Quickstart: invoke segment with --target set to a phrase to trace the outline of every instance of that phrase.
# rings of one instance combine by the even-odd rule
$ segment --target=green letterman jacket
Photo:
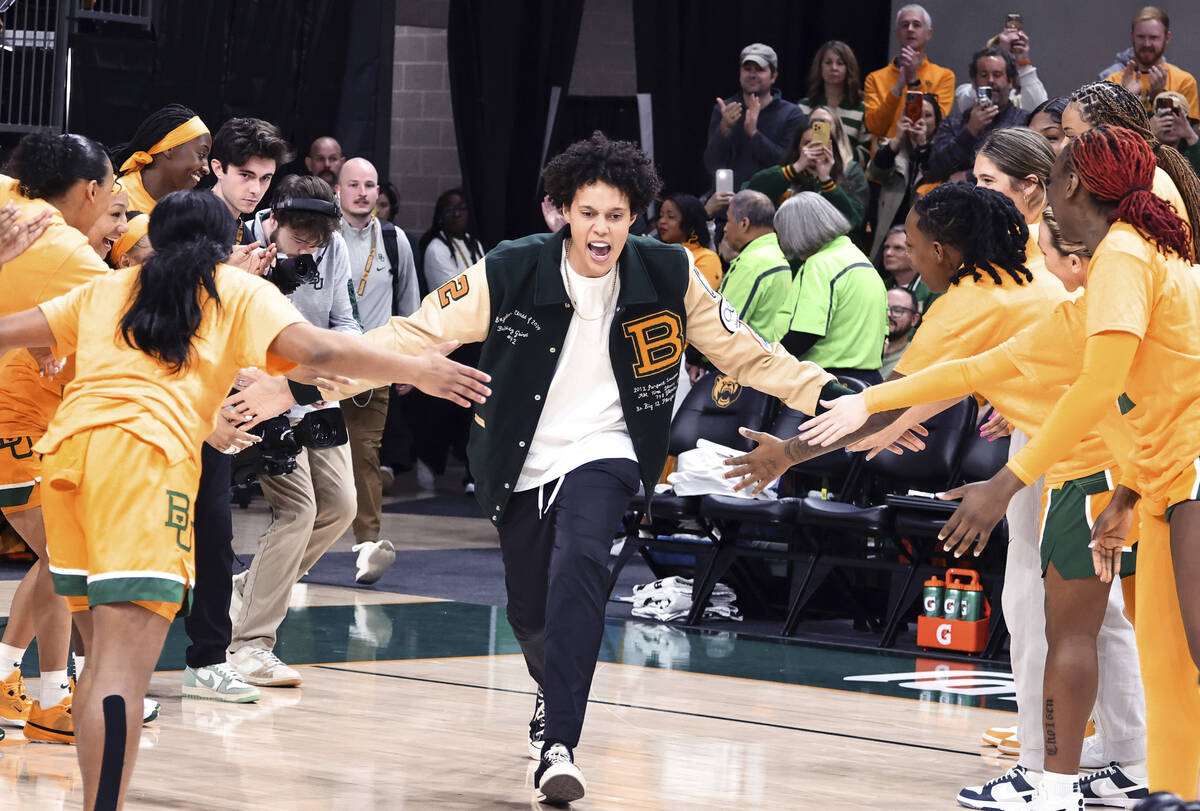
[[[555,373],[572,374],[556,366],[574,312],[560,274],[565,230],[503,242],[467,271],[426,296],[417,312],[366,333],[365,339],[399,353],[418,354],[429,346],[451,340],[483,343],[479,368],[492,376],[492,395],[485,404],[475,405],[468,450],[478,501],[494,524],[500,520],[519,476],[540,418],[544,399]],[[775,395],[804,413],[814,413],[822,388],[834,378],[815,365],[795,359],[778,344],[770,345],[739,320],[736,310],[709,287],[685,248],[631,235],[619,257],[620,286],[608,349],[626,423],[638,460],[645,493],[652,494],[666,460],[669,429],[685,342],[690,341],[719,368],[742,384]]]

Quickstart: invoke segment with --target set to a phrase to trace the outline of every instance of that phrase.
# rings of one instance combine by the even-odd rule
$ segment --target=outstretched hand
[[[969,484],[938,494],[938,498],[945,500],[961,499],[960,505],[944,525],[938,536],[945,551],[954,553],[955,558],[961,557],[973,547],[975,556],[980,555],[986,546],[995,527],[1003,517],[1013,495],[1025,486],[1016,475],[1005,466],[997,474],[987,481]]]
[[[486,384],[491,381],[491,376],[475,368],[458,363],[445,357],[458,346],[459,341],[450,341],[427,349],[418,357],[418,368],[412,382],[416,387],[431,395],[444,398],[463,407],[470,407],[472,403],[484,403],[492,391]]]
[[[870,416],[862,393],[840,396],[830,401],[821,401],[821,405],[829,408],[826,412],[800,425],[799,439],[812,445],[827,447],[862,427]]]
[[[757,443],[757,447],[748,453],[724,460],[724,464],[733,468],[724,474],[725,479],[740,479],[733,487],[734,493],[752,486],[751,494],[757,495],[795,464],[804,460],[803,454],[804,448],[797,438],[782,440],[770,434],[756,431],[741,426],[739,434]]]
[[[44,211],[23,221],[18,221],[19,211],[15,204],[8,202],[0,211],[0,266],[19,256],[26,250],[43,234],[50,223],[52,212]]]

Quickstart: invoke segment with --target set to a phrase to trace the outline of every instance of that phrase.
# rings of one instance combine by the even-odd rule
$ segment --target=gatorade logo
[[[936,631],[936,637],[939,644],[946,645],[948,646],[951,642],[952,634],[952,627],[949,623],[939,625]]]
[[[633,343],[637,361],[633,367],[635,377],[643,377],[667,370],[677,365],[683,354],[684,345],[682,323],[678,315],[666,310],[623,324],[623,332]]]
[[[437,293],[440,306],[443,308],[447,307],[452,302],[460,299],[467,295],[469,288],[469,284],[465,274],[455,278],[438,288]]]
[[[934,615],[938,608],[939,602],[935,595],[929,595],[924,598],[924,609],[927,615],[932,616]]]

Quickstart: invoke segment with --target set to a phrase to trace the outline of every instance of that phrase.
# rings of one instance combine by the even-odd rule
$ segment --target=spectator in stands
[[[437,476],[445,472],[450,451],[465,461],[470,411],[409,388],[401,390],[405,400],[405,413],[414,431],[412,450],[419,490],[426,495],[433,495]],[[442,193],[435,202],[431,227],[420,237],[419,248],[424,257],[424,272],[428,290],[434,291],[447,284],[483,258],[484,250],[481,242],[473,236],[469,205],[462,188],[453,188]],[[456,361],[476,365],[479,357],[477,344],[457,349],[452,356]],[[462,480],[462,489],[468,493],[474,492],[474,481],[468,469]]]
[[[901,7],[897,14],[894,34],[901,47],[901,53],[885,67],[870,73],[865,81],[864,96],[864,122],[868,131],[881,138],[894,136],[903,111],[904,96],[907,90],[918,90],[937,96],[942,115],[949,114],[954,98],[955,77],[953,71],[935,64],[926,57],[925,49],[933,34],[932,18],[921,5],[911,4]]]
[[[963,179],[971,168],[976,149],[986,134],[1000,128],[1025,125],[1031,114],[1012,104],[1010,93],[1017,82],[1017,65],[1011,54],[997,47],[989,47],[976,52],[971,60],[970,71],[973,86],[982,98],[982,91],[987,91],[987,99],[979,100],[968,110],[948,116],[942,123],[935,134],[927,168],[928,178],[942,181]]]
[[[1057,97],[1041,103],[1032,111],[1028,125],[1030,129],[1044,136],[1056,154],[1060,153],[1065,146],[1068,140],[1063,131],[1062,124],[1062,115],[1069,100],[1064,97]]]
[[[782,203],[773,220],[784,255],[800,268],[793,281],[790,295],[778,314],[770,339],[779,341],[796,357],[816,363],[833,374],[851,376],[872,384],[882,381],[879,370],[888,329],[886,291],[877,271],[849,238],[850,223],[831,203],[816,193],[802,192]]]
[[[909,345],[911,335],[919,324],[921,313],[918,309],[918,303],[913,292],[903,287],[893,287],[887,291],[887,308],[888,334],[885,342],[882,364],[878,373],[885,379],[889,376]]]
[[[902,223],[889,229],[883,242],[880,264],[885,285],[887,289],[902,288],[912,293],[915,299],[918,312],[923,314],[938,296],[924,282],[912,264],[907,245],[906,226]]]
[[[436,200],[432,224],[418,242],[424,257],[424,273],[429,290],[435,290],[458,275],[481,259],[484,252],[482,244],[471,232],[470,210],[463,189],[455,188],[443,192]]]
[[[797,103],[801,111],[810,118],[815,108],[827,107],[834,111],[855,151],[854,158],[864,165],[869,156],[871,136],[863,122],[864,107],[861,75],[857,59],[851,47],[842,41],[831,40],[821,45],[814,57],[808,76],[807,95]]]
[[[1173,147],[1185,157],[1196,171],[1200,172],[1200,138],[1190,120],[1191,110],[1188,100],[1182,94],[1171,91],[1164,91],[1155,98],[1155,112],[1150,118],[1151,128],[1158,140],[1167,145]],[[1170,102],[1170,106],[1166,106],[1165,102]]]
[[[376,206],[376,216],[380,222],[390,222],[394,223],[398,205],[398,194],[393,184],[388,180],[382,180],[379,184],[379,196]]]
[[[737,311],[742,321],[764,337],[771,335],[778,314],[788,299],[792,283],[791,268],[779,245],[774,229],[775,207],[765,194],[750,190],[742,190],[733,197],[729,207],[725,239],[738,253],[721,282],[719,290]]]
[[[337,184],[337,176],[345,160],[339,143],[331,136],[322,136],[312,142],[309,152],[304,161],[308,173],[325,181],[332,187]]]
[[[1010,93],[1012,105],[1031,112],[1048,100],[1048,95],[1030,59],[1029,37],[1026,30],[1009,25],[999,34],[990,38],[985,44],[986,47],[998,47],[1012,55],[1018,66],[1017,80]],[[970,83],[963,83],[956,88],[955,97],[954,114],[960,113],[972,107],[976,101],[975,87]]]
[[[1123,69],[1108,76],[1108,81],[1120,84],[1140,99],[1146,111],[1150,114],[1153,101],[1164,89],[1180,93],[1188,100],[1190,110],[1200,111],[1200,100],[1197,93],[1197,84],[1194,75],[1165,61],[1165,49],[1172,39],[1169,17],[1165,12],[1153,6],[1146,6],[1134,15],[1131,28],[1132,56],[1126,63]]]
[[[704,159],[705,170],[712,176],[721,167],[733,170],[734,188],[739,188],[757,171],[776,164],[793,135],[804,126],[805,116],[796,105],[783,99],[779,90],[773,87],[777,77],[777,56],[772,48],[761,43],[753,43],[742,50],[740,58],[740,93],[725,99],[717,99],[710,121]]]
[[[796,133],[779,165],[758,172],[742,187],[764,193],[776,206],[801,190],[818,192],[832,203],[850,222],[852,230],[861,227],[864,222],[869,193],[865,174],[854,158],[840,121],[829,107],[818,107],[813,111],[808,127]],[[832,140],[829,146],[814,145],[812,122],[823,121],[829,125]]]
[[[722,266],[720,258],[713,249],[704,207],[696,197],[686,194],[675,194],[663,200],[660,205],[656,225],[659,240],[667,243],[683,245],[692,255],[696,266],[714,290],[722,281]]]
[[[928,162],[932,137],[943,119],[936,95],[924,94],[923,115],[919,121],[914,122],[902,116],[896,134],[886,141],[880,143],[868,166],[867,173],[868,179],[881,185],[876,212],[875,237],[871,252],[872,257],[877,263],[883,241],[892,226],[903,225],[912,204],[922,192],[925,167]]]

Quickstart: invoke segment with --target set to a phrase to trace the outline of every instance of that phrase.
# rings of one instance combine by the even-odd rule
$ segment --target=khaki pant
[[[341,406],[348,433],[354,480],[357,493],[357,512],[351,527],[357,542],[378,541],[381,521],[382,491],[380,471],[380,449],[388,412],[389,386],[384,386],[341,401]]]
[[[234,620],[230,652],[249,646],[273,649],[278,628],[286,615],[292,586],[303,576],[344,532],[354,518],[356,503],[349,445],[320,450],[304,449],[296,458],[297,466],[291,473],[280,476],[261,476],[259,480],[264,494],[273,511],[273,521],[259,540],[258,549],[244,583],[241,607]]]

